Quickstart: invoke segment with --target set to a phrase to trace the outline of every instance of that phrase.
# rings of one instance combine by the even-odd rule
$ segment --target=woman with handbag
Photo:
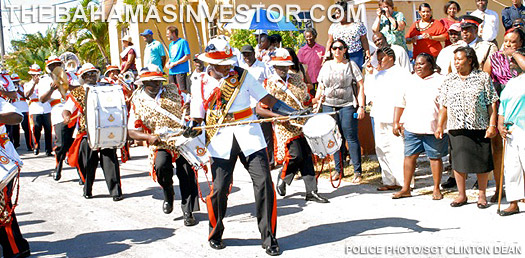
[[[359,68],[355,62],[349,60],[348,53],[348,48],[344,40],[339,39],[335,39],[330,46],[330,54],[327,62],[324,63],[318,76],[319,88],[313,101],[314,103],[322,102],[323,112],[328,112],[339,111],[336,120],[339,128],[347,142],[350,151],[350,155],[354,168],[355,176],[353,180],[354,183],[358,183],[362,180],[361,153],[361,149],[358,137],[358,120],[363,119],[365,115],[364,106],[365,101],[363,83],[363,77]],[[336,172],[333,179],[337,180],[344,174],[341,170],[341,165],[340,150],[334,154],[335,168]]]

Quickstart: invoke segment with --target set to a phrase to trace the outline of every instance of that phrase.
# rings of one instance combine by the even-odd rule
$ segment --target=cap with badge
[[[469,15],[464,15],[459,18],[461,27],[462,29],[470,27],[479,27],[479,26],[483,21],[483,20],[475,16]]]

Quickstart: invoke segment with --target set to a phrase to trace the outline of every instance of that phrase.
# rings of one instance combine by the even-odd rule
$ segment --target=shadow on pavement
[[[364,220],[359,220],[342,222],[326,224],[310,227],[304,230],[288,236],[282,237],[277,236],[279,244],[284,253],[288,250],[292,250],[326,244],[341,241],[360,234],[367,231],[390,227],[398,227],[413,230],[408,232],[397,232],[394,234],[406,233],[436,232],[442,230],[438,228],[425,228],[416,224],[420,221],[410,219],[395,217],[390,218],[384,218]],[[227,246],[250,246],[261,245],[261,239],[242,239],[231,238],[223,240]],[[379,233],[374,235],[393,234],[391,231],[387,233]],[[343,245],[340,250],[343,250]]]
[[[57,257],[61,256],[70,257],[102,257],[117,254],[130,248],[134,245],[147,244],[171,237],[174,233],[175,229],[169,228],[149,228],[138,230],[117,230],[98,232],[94,232],[77,235],[76,237],[69,239],[48,242],[44,241],[30,241],[31,252],[38,256],[43,255],[49,255]],[[131,242],[130,244],[120,242]]]

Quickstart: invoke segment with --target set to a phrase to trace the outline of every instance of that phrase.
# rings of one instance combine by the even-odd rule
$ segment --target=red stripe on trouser
[[[13,233],[11,225],[12,225],[12,221],[10,222],[4,226],[9,243],[13,254],[15,254],[19,253],[19,250],[16,244],[15,238]],[[10,207],[10,197],[8,194],[7,190],[8,190],[6,186],[3,190],[3,193],[6,198],[5,199],[6,205],[5,209],[9,211],[11,209],[13,209],[13,207]]]
[[[34,123],[33,115],[30,115],[30,122],[31,120],[30,124],[30,126],[32,121],[32,126],[29,127],[32,128],[31,132],[32,144],[32,148],[35,149],[37,148],[39,144],[36,142],[36,138],[34,134],[35,131],[34,126],[35,126]]]
[[[80,171],[80,166],[78,161],[79,157],[80,149],[83,136],[88,134],[85,132],[81,132],[83,133],[78,133],[71,146],[68,153],[68,161],[70,166],[75,167]],[[85,179],[81,172],[79,174],[81,178],[82,182],[85,182]]]
[[[19,252],[19,250],[16,244],[16,243],[11,226],[11,223],[9,223],[9,224],[5,226],[5,230],[7,235],[10,246],[12,250],[13,254],[18,254]]]
[[[276,199],[276,195],[275,188],[272,182],[272,189],[274,197],[273,200],[271,222],[271,226],[272,234],[275,236],[277,220],[277,207],[276,203],[277,203]]]
[[[284,180],[287,173],[288,166],[290,161],[289,147],[291,143],[295,140],[300,138],[301,136],[301,135],[290,138],[286,141],[285,146],[285,157],[283,163],[283,168],[282,168],[280,177]],[[275,153],[275,156],[277,156],[277,150]],[[274,139],[276,139],[275,136]],[[277,149],[277,147],[274,148]]]
[[[206,198],[206,202],[208,213],[209,221],[213,228],[213,229],[210,233],[208,239],[212,236],[216,228],[217,224],[216,219],[211,200],[211,196],[213,195],[213,186],[211,186],[211,190],[209,195]]]
[[[32,127],[31,128],[32,115],[28,115],[27,124],[28,122],[28,130],[29,136],[31,140],[30,141],[30,147],[33,148],[34,146],[34,139]]]

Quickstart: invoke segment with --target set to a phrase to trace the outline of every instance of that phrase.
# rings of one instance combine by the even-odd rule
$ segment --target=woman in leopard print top
[[[437,129],[435,134],[436,138],[441,139],[443,135],[445,121],[447,121],[448,132],[450,140],[452,165],[457,183],[459,195],[451,204],[452,207],[458,207],[466,204],[467,200],[465,189],[466,173],[476,173],[478,178],[479,190],[477,205],[479,209],[488,207],[485,193],[489,174],[494,168],[491,150],[491,138],[497,134],[496,125],[496,102],[498,98],[489,75],[479,70],[479,64],[477,60],[475,51],[469,47],[460,47],[454,51],[457,73],[452,73],[448,75],[442,86],[439,100],[441,105]]]

